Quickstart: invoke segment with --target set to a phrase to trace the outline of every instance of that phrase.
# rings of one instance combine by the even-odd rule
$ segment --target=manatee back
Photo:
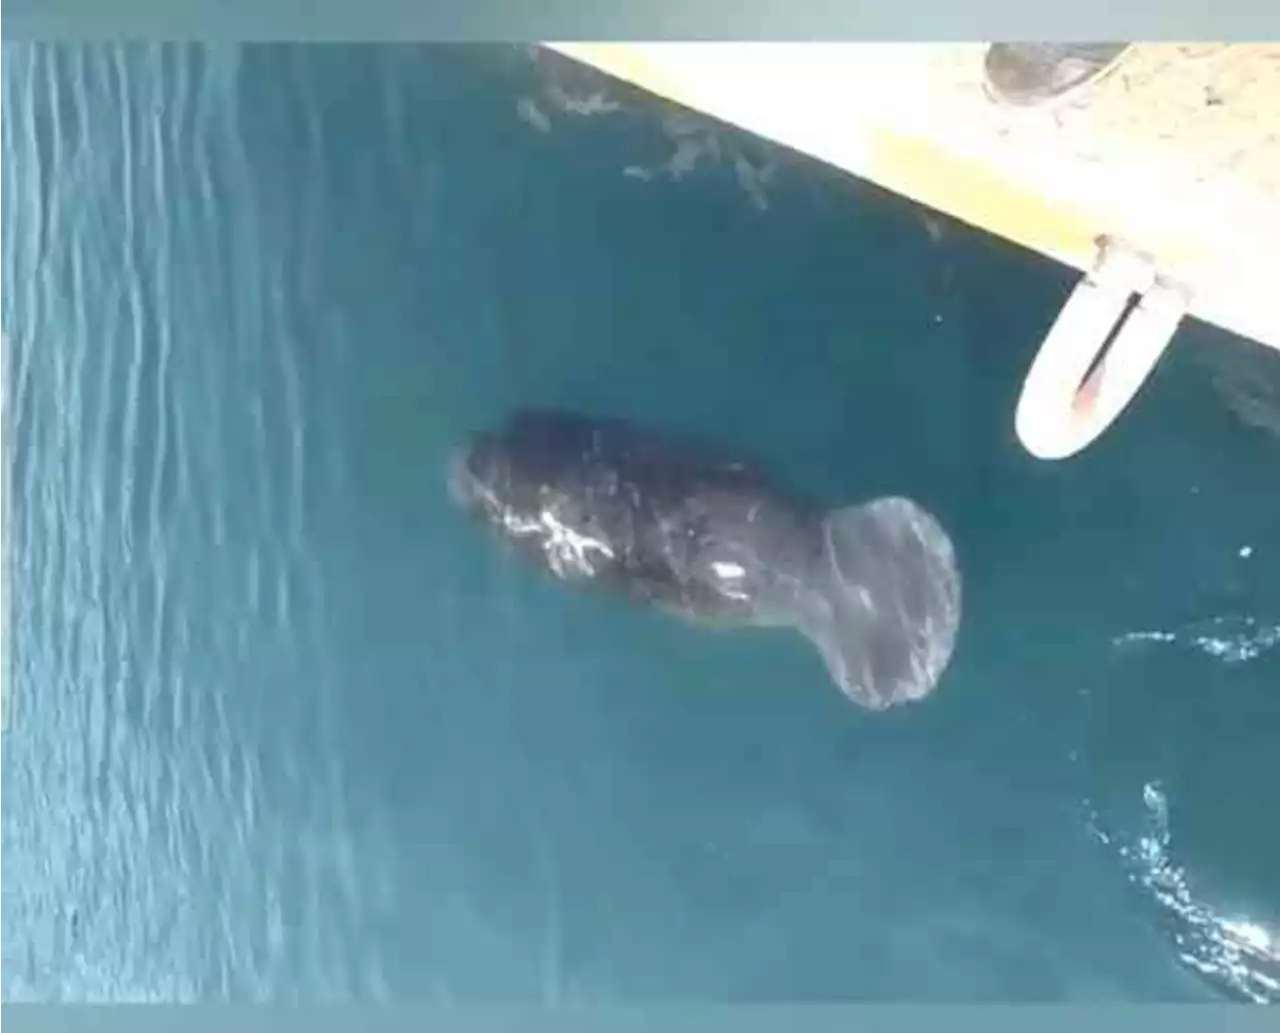
[[[598,581],[639,600],[699,621],[720,625],[791,622],[794,617],[795,582],[805,576],[821,547],[818,523],[809,510],[771,480],[758,462],[707,442],[640,428],[621,419],[592,417],[553,410],[525,410],[509,422],[510,434],[525,448],[559,460],[547,478],[560,515],[611,544],[613,561],[599,570]]]

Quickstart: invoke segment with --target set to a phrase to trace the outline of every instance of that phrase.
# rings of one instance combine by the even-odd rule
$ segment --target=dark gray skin
[[[785,497],[754,463],[710,452],[701,442],[694,454],[687,443],[649,432],[639,434],[626,422],[553,411],[526,410],[516,414],[498,434],[481,434],[461,460],[466,474],[453,482],[472,511],[499,526],[520,550],[563,580],[596,584],[695,619],[722,624],[773,623],[761,615],[794,600],[798,583],[815,561],[817,513],[780,501]],[[557,524],[571,533],[556,535]]]
[[[929,694],[949,658],[959,618],[959,579],[949,541],[934,520],[908,500],[888,499],[831,514],[783,490],[755,463],[712,446],[641,428],[625,421],[546,409],[525,409],[514,414],[500,429],[479,435],[452,459],[449,488],[455,500],[536,564],[566,582],[599,586],[693,620],[723,626],[796,626],[818,646],[840,688],[863,707],[879,709]]]

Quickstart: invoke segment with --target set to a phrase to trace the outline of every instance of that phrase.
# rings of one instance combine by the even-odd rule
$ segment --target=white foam
[[[1149,782],[1142,787],[1147,824],[1144,834],[1127,844],[1119,834],[1101,830],[1096,812],[1090,811],[1090,829],[1099,841],[1114,849],[1125,864],[1130,881],[1148,893],[1174,927],[1173,937],[1181,961],[1213,982],[1256,1003],[1280,1003],[1280,937],[1254,918],[1239,916],[1228,917],[1195,896],[1187,872],[1172,859],[1168,798],[1160,782]]]

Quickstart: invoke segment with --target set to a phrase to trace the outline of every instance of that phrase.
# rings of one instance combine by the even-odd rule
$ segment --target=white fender
[[[1140,388],[1170,342],[1188,308],[1188,299],[1182,288],[1158,277],[1150,260],[1103,239],[1097,264],[1074,289],[1046,338],[1027,375],[1015,414],[1016,433],[1026,449],[1040,459],[1061,459],[1077,453],[1094,441],[1120,414]]]

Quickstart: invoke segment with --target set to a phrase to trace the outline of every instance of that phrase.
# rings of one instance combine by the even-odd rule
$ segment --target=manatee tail
[[[961,614],[961,579],[955,552],[948,535],[936,519],[909,499],[892,497],[829,513],[821,523],[822,549],[814,586],[798,621],[799,629],[818,647],[835,681],[850,700],[875,711],[923,698],[933,692],[953,652]]]

